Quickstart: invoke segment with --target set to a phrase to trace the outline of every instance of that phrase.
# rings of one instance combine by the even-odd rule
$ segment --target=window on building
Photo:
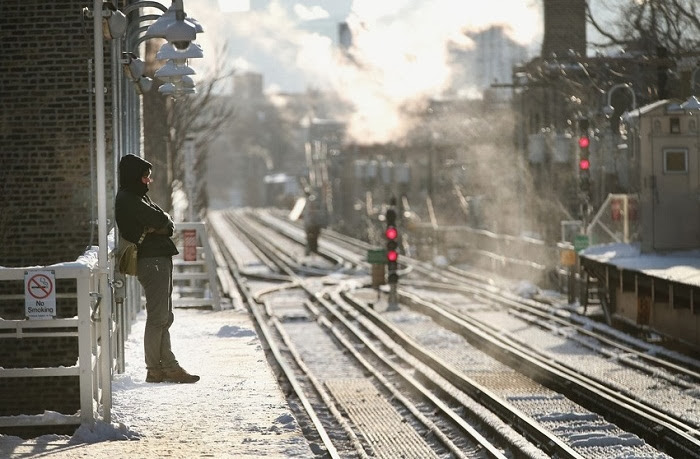
[[[670,132],[672,133],[676,133],[676,134],[681,132],[680,123],[680,118],[676,117],[671,117],[670,120]]]
[[[664,171],[665,174],[688,174],[688,154],[687,149],[666,149],[663,151]]]

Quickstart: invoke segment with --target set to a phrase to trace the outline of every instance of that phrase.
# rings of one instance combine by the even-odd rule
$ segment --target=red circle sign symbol
[[[43,274],[36,274],[29,279],[28,284],[28,292],[33,298],[38,299],[44,299],[48,297],[53,291],[53,283],[51,279],[47,276]]]

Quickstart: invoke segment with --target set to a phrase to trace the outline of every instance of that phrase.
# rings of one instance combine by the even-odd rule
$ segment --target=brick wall
[[[41,266],[75,260],[90,245],[97,245],[97,227],[90,224],[97,214],[96,191],[93,187],[91,140],[94,120],[89,89],[92,83],[88,62],[94,57],[92,17],[83,17],[83,7],[93,8],[90,0],[0,0],[0,180],[0,267]],[[50,410],[74,415],[79,409],[79,381],[77,377],[33,378],[0,378],[0,415],[37,414]],[[6,336],[0,337],[0,367],[15,368],[38,366],[73,366],[78,360],[78,337],[44,338],[15,338]],[[110,52],[108,43],[105,48],[106,109],[107,161],[108,190],[112,185],[111,132]],[[49,432],[70,434],[71,426],[3,428],[0,433],[28,436]],[[24,315],[24,299],[0,300],[0,319],[21,319]],[[57,307],[60,318],[76,316],[75,301],[58,298]],[[0,285],[0,294],[22,295],[23,283]],[[75,286],[58,284],[57,293],[75,291]],[[112,199],[107,200],[108,219],[112,220]]]
[[[91,188],[91,118],[89,87],[91,83],[87,63],[93,57],[91,17],[83,18],[83,7],[92,6],[92,2],[71,0],[1,0],[0,5],[0,105],[0,238],[0,266],[46,265],[76,259],[91,242],[91,219],[96,218],[96,191]],[[107,165],[111,166],[111,146],[107,143]],[[108,115],[111,96],[109,92],[105,95]],[[105,61],[109,62],[109,46],[105,50]],[[105,76],[109,90],[109,64]],[[107,116],[107,136],[110,131],[110,117]],[[108,180],[113,174],[110,169],[107,173]]]

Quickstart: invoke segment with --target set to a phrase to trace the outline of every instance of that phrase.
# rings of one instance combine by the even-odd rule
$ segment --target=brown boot
[[[199,381],[200,377],[196,375],[192,375],[179,366],[165,369],[164,368],[162,382],[186,383],[194,383]]]
[[[159,383],[163,381],[163,370],[159,369],[149,369],[147,372],[146,380],[144,380],[148,383]]]

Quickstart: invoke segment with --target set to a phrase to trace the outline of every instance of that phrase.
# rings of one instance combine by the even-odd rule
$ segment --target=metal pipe
[[[100,376],[102,388],[103,415],[105,422],[111,422],[111,406],[112,402],[111,379],[111,348],[109,339],[112,302],[109,280],[110,271],[108,256],[106,193],[106,146],[105,135],[104,56],[103,47],[104,43],[102,19],[102,0],[94,0],[93,5],[94,40],[95,84],[95,137],[97,177],[98,205],[98,267],[97,271],[99,291],[104,300],[100,309],[101,351],[100,363],[101,367]]]

